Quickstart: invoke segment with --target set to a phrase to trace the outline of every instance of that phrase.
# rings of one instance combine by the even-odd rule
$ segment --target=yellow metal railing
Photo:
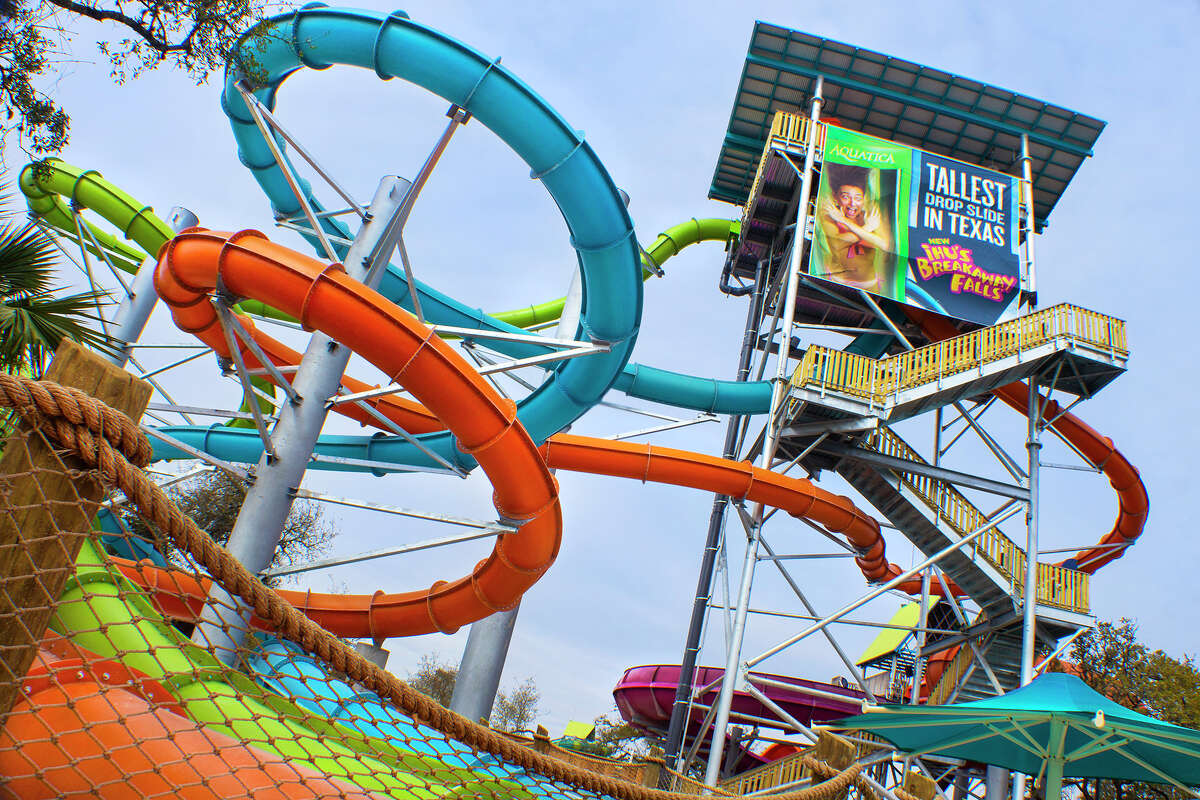
[[[1122,357],[1128,354],[1124,321],[1068,304],[1060,304],[1012,320],[881,359],[874,359],[816,345],[810,345],[791,379],[792,386],[814,388],[866,399],[870,402],[882,404],[899,392],[914,388],[1000,360],[1056,340],[1088,345]]]
[[[927,704],[936,705],[946,704],[955,688],[965,674],[973,657],[972,649],[964,646],[959,648],[958,652],[948,665],[927,700]]]
[[[803,763],[804,757],[813,755],[815,748],[806,748],[793,754],[732,777],[720,783],[720,788],[729,795],[739,796],[767,789],[788,785],[809,778],[809,772]]]
[[[810,120],[807,116],[780,111],[773,118],[771,131],[764,148],[747,200],[742,221],[744,231],[748,228],[748,218],[758,194],[764,172],[769,161],[769,154],[777,148],[793,149],[807,147]],[[820,123],[817,133],[817,145],[815,149],[817,155],[823,153],[826,126]]]
[[[950,484],[929,476],[895,470],[903,483],[911,490],[953,530],[960,536],[965,536],[987,524],[988,517]],[[1090,611],[1089,574],[1051,564],[1039,563],[1038,567],[1037,603],[1085,612]],[[1025,552],[998,529],[993,528],[977,538],[967,551],[976,553],[1009,580],[1014,592],[1020,592],[1024,584]],[[866,446],[882,454],[906,460],[925,463],[921,456],[889,428],[876,429],[865,442]]]

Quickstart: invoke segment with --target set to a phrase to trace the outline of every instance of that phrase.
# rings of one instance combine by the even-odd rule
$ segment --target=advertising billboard
[[[1017,178],[838,127],[827,126],[822,171],[815,202],[815,220],[808,272],[813,276],[962,319],[990,326],[1015,304],[1019,292],[1020,262],[1017,247]]]

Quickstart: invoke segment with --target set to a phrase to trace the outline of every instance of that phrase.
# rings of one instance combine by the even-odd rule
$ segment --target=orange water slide
[[[233,358],[215,307],[204,297],[173,315],[180,329],[193,334],[222,358]],[[362,401],[407,431],[416,434],[441,430],[443,426],[436,417],[417,402],[388,395],[366,399]],[[300,363],[301,354],[257,328],[247,316],[238,314],[237,318],[246,331],[274,366],[283,368],[292,367]],[[363,424],[379,425],[377,420],[355,403],[335,405],[335,410]],[[262,367],[261,361],[252,348],[239,337],[234,340],[248,370],[256,370]],[[341,384],[351,394],[376,388],[346,375]],[[278,383],[270,373],[261,376],[267,381]],[[283,377],[290,380],[290,375],[284,372]],[[258,233],[244,230],[243,234]]]
[[[161,798],[165,800],[307,800],[311,798],[371,798],[379,796],[321,774],[202,727],[171,708],[175,700],[151,679],[130,674],[115,662],[105,661],[64,641],[45,641],[23,683],[20,698],[7,716],[0,738],[0,797],[18,798],[83,796],[105,800],[123,800],[131,796]]]
[[[515,404],[499,395],[471,366],[427,327],[377,293],[350,278],[339,264],[326,264],[273,243],[256,230],[227,234],[195,228],[172,239],[163,250],[155,274],[155,287],[180,328],[213,337],[216,317],[207,296],[219,285],[235,295],[264,301],[299,319],[306,328],[320,330],[369,360],[392,380],[404,387],[456,436],[460,449],[472,455],[493,484],[495,506],[500,518],[522,523],[517,532],[500,535],[491,554],[464,577],[451,582],[438,581],[431,588],[387,596],[390,608],[402,622],[386,634],[395,636],[455,631],[459,626],[512,606],[554,561],[561,541],[562,522],[557,485],[524,427],[517,421]],[[357,636],[380,636],[369,615]]]

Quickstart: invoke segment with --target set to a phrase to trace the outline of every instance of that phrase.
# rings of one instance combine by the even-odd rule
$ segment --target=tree
[[[1161,650],[1151,650],[1137,640],[1137,623],[1123,617],[1118,623],[1102,622],[1076,639],[1071,648],[1072,665],[1052,664],[1050,668],[1055,671],[1072,670],[1093,689],[1128,708],[1179,725],[1200,729],[1200,674],[1191,655],[1178,660]],[[1164,800],[1178,794],[1168,787],[1153,784],[1103,780],[1082,781],[1081,790],[1086,800]]]
[[[635,759],[647,757],[652,746],[659,744],[659,740],[619,718],[615,718],[606,714],[597,717],[592,721],[595,727],[593,739],[573,744],[571,749],[587,754],[616,759]]]
[[[9,130],[16,128],[23,148],[37,155],[60,151],[69,141],[69,113],[36,84],[51,81],[59,64],[63,63],[77,23],[84,19],[97,23],[113,34],[97,43],[98,50],[108,64],[111,78],[119,84],[163,64],[178,68],[199,84],[236,57],[235,47],[240,37],[263,21],[272,7],[286,7],[275,0],[0,0],[0,99],[9,122]]]
[[[539,715],[540,694],[531,676],[509,692],[501,691],[497,695],[489,723],[494,729],[511,732],[529,729]],[[415,670],[409,673],[407,681],[411,686],[445,707],[450,706],[459,669],[457,665],[444,662],[435,654],[423,654],[419,660]]]
[[[499,730],[512,732],[530,729],[538,714],[538,706],[540,695],[532,678],[527,679],[510,692],[499,692],[491,714],[490,725]]]
[[[246,495],[246,488],[240,481],[221,471],[214,471],[192,481],[181,488],[172,488],[169,494],[183,513],[189,517],[218,544],[227,544]],[[293,504],[270,566],[287,566],[305,563],[326,550],[336,533],[335,529],[323,520],[321,509],[308,501],[298,501]],[[162,537],[154,536],[142,519],[130,512],[123,518],[133,533],[162,541]],[[164,542],[169,559],[178,562],[182,560],[177,550]],[[266,579],[265,584],[275,585],[279,579]]]
[[[416,670],[408,675],[407,682],[411,686],[443,706],[449,708],[458,672],[458,666],[441,662],[435,654],[425,654],[420,657]]]
[[[53,271],[55,264],[55,246],[47,234],[30,223],[19,224],[10,219],[4,220],[7,196],[0,194],[0,370],[11,372],[26,372],[39,379],[59,342],[65,337],[95,348],[111,352],[115,347],[108,336],[88,326],[97,321],[99,305],[104,299],[104,294],[91,291],[59,296],[53,284]]]

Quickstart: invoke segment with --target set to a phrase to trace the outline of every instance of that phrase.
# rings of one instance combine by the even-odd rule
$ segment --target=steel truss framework
[[[841,644],[836,630],[843,625],[888,625],[851,618],[852,612],[910,579],[921,578],[920,620],[927,620],[934,587],[947,598],[955,630],[934,629],[925,621],[912,628],[917,656],[906,702],[917,702],[926,658],[956,645],[968,660],[941,701],[954,702],[967,689],[996,695],[1027,682],[1095,622],[1088,613],[1052,614],[1052,625],[1043,620],[1036,593],[1038,558],[1025,558],[1025,575],[1008,583],[1008,616],[991,618],[967,598],[955,598],[943,569],[945,558],[1011,518],[1024,514],[1024,553],[1044,555],[1068,549],[1038,550],[1038,526],[1040,468],[1100,471],[1064,438],[1064,443],[1083,459],[1083,465],[1042,463],[1041,436],[1057,418],[1044,417],[1064,368],[1031,376],[1024,458],[1013,455],[984,419],[995,397],[959,400],[928,415],[933,428],[931,459],[898,459],[861,445],[873,432],[890,430],[879,417],[807,415],[788,399],[786,378],[803,351],[797,340],[815,330],[845,334],[891,334],[893,349],[912,350],[911,336],[865,291],[854,297],[829,292],[804,276],[805,238],[795,235],[812,197],[823,82],[818,75],[811,96],[806,147],[775,152],[795,173],[793,192],[779,227],[751,276],[741,271],[739,291],[750,299],[736,380],[759,380],[774,372],[774,390],[769,414],[758,426],[748,417],[733,416],[728,422],[724,458],[758,458],[761,466],[785,473],[797,467],[811,477],[853,459],[894,475],[914,474],[930,480],[939,494],[964,490],[999,496],[1002,504],[982,516],[983,524],[940,549],[893,580],[868,588],[860,597],[831,613],[818,613],[803,589],[804,576],[796,571],[814,560],[859,555],[853,548],[834,538],[846,553],[776,552],[764,527],[773,515],[722,496],[715,496],[666,744],[668,763],[682,773],[694,765],[706,737],[712,737],[704,770],[706,784],[715,786],[730,762],[723,748],[746,733],[728,725],[734,689],[748,693],[774,714],[767,720],[738,715],[764,741],[816,742],[816,732],[769,699],[764,690],[778,683],[750,672],[768,659],[820,634],[843,664],[867,703],[900,699],[878,695],[880,682],[868,681]],[[955,799],[1008,793],[1007,775],[974,773],[963,764],[902,757],[889,753],[863,756],[874,786],[887,797],[911,767],[934,779],[952,781]],[[719,657],[726,664],[715,705],[699,700],[718,685],[692,686],[697,659],[707,626],[721,625],[725,641]],[[749,615],[796,619],[804,629],[756,655],[743,651],[743,636]],[[757,566],[763,561],[772,563],[800,604],[801,611],[750,606]],[[860,315],[861,324],[831,324],[797,315],[795,299],[801,289],[827,294],[828,299]],[[998,464],[1009,481],[943,465],[946,456],[969,441]],[[1034,275],[1032,208],[1024,201],[1020,223],[1024,276]],[[737,589],[731,588],[730,537],[746,546]],[[997,656],[1016,637],[1016,675],[1001,671]],[[1030,181],[1028,141],[1022,162],[1025,189]],[[1050,652],[1037,666],[1034,660],[1035,644]],[[698,732],[688,722],[700,711],[704,716]],[[1024,776],[1016,776],[1014,796],[1022,796]],[[799,787],[802,782],[773,787],[771,792]],[[741,534],[734,534],[727,523],[732,515]],[[1030,311],[1037,295],[1028,293],[1024,297]],[[946,527],[935,512],[933,527]],[[1085,398],[1083,394],[1065,406],[1071,408]],[[791,444],[781,456],[781,440]]]

